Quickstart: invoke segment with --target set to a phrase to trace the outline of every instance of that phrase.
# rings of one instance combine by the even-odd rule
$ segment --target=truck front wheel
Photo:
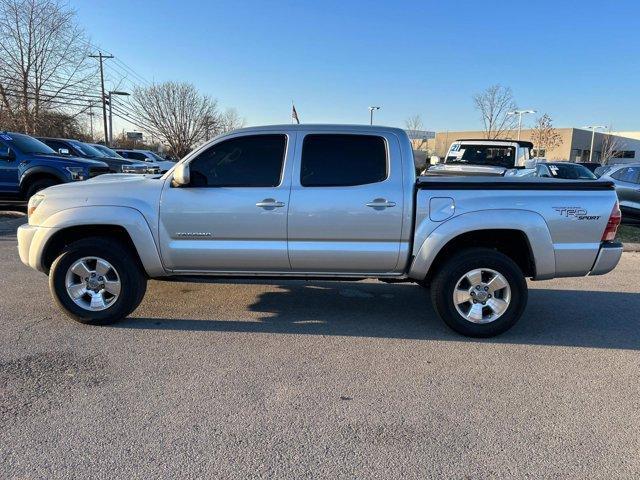
[[[431,292],[434,309],[449,327],[462,335],[474,337],[490,337],[503,333],[514,325],[522,315],[526,306],[528,294],[526,281],[522,272],[516,263],[509,257],[494,250],[483,248],[475,248],[463,251],[453,257],[443,265],[431,283]]]
[[[82,323],[98,325],[109,324],[124,318],[134,311],[142,300],[146,289],[146,278],[133,255],[116,240],[92,237],[72,243],[56,258],[51,267],[49,277],[50,290],[55,300],[68,316]]]

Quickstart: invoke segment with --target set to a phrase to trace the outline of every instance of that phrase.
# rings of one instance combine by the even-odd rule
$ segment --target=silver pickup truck
[[[163,176],[107,174],[85,182],[50,187],[33,197],[28,206],[29,222],[17,230],[21,262],[48,275],[53,298],[68,315],[82,323],[107,324],[131,314],[144,297],[148,278],[195,276],[320,278],[337,280],[374,278],[389,282],[415,282],[430,289],[435,312],[454,330],[468,336],[492,336],[508,330],[522,315],[527,302],[527,279],[540,280],[558,277],[607,274],[621,258],[622,246],[614,240],[621,215],[612,183],[493,177],[415,177],[411,143],[404,131],[396,128],[329,125],[285,125],[241,129],[218,137],[194,151]]]

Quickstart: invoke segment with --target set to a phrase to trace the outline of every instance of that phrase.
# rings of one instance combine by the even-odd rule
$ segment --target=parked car
[[[164,159],[154,152],[147,150],[138,150],[116,149],[116,152],[124,158],[150,163],[159,167],[161,172],[164,173],[175,166],[175,162]]]
[[[563,162],[549,162],[536,164],[535,169],[535,176],[541,177],[561,179],[580,180],[596,180],[598,177],[586,167],[580,164],[561,161]]]
[[[120,155],[114,150],[104,145],[100,144],[88,144],[90,145],[101,152],[110,157],[117,158],[125,158]]]
[[[611,165],[609,169],[600,177],[603,180],[609,180],[613,182],[618,196],[622,213],[623,219],[625,223],[640,223],[640,162],[633,164],[623,164]]]
[[[611,164],[605,164],[607,165],[602,165],[598,167],[594,170],[594,174],[598,177],[600,177],[610,170],[616,166],[617,165]]]
[[[158,169],[152,168],[151,170],[146,164],[122,158],[109,156],[101,151],[88,144],[72,139],[39,137],[38,139],[49,146],[60,154],[102,161],[108,165],[112,173],[137,173],[141,174],[148,173],[159,173]]]
[[[579,165],[581,165],[588,169],[594,174],[597,168],[602,166],[603,165],[598,162],[575,162]]]
[[[27,200],[42,189],[58,184],[88,179],[109,172],[108,166],[104,162],[60,155],[45,144],[30,136],[23,134],[11,132],[0,132],[0,197],[6,201],[22,201]]]
[[[19,254],[22,262],[49,275],[52,295],[69,316],[83,323],[108,324],[129,315],[144,297],[147,278],[197,276],[325,278],[331,280],[375,277],[389,282],[412,281],[430,287],[435,312],[453,329],[465,335],[487,337],[506,331],[521,317],[527,303],[527,277],[537,279],[604,274],[614,268],[622,255],[622,245],[614,240],[620,217],[613,183],[498,177],[416,177],[410,140],[405,131],[397,128],[329,125],[289,125],[240,129],[210,141],[181,160],[175,168],[159,179],[149,176],[126,176],[119,182],[93,180],[90,185],[60,185],[31,198],[29,222],[18,229]]]

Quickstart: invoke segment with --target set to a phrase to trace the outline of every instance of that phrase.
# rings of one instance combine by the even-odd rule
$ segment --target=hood
[[[43,202],[39,205],[30,221],[31,225],[38,225],[47,218],[59,211],[74,208],[98,206],[128,207],[150,215],[157,211],[164,180],[158,175],[114,174],[103,174],[88,180],[55,185],[38,192],[45,197]]]
[[[66,165],[67,166],[100,167],[104,167],[108,166],[103,162],[98,160],[93,160],[77,157],[65,156],[59,155],[61,156],[33,154],[32,153],[31,157],[39,161],[48,162],[54,162]]]

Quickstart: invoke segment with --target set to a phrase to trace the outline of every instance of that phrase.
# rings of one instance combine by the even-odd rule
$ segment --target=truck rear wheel
[[[516,263],[507,256],[491,249],[476,248],[462,251],[443,265],[431,283],[432,302],[435,310],[448,326],[462,335],[474,337],[489,337],[501,334],[513,326],[522,315],[526,306],[528,295],[527,284],[522,272]]]
[[[146,278],[131,252],[115,240],[91,237],[70,244],[55,260],[51,266],[49,278],[50,291],[55,300],[68,316],[81,323],[100,325],[113,323],[127,316],[134,311],[142,300],[146,289]]]

